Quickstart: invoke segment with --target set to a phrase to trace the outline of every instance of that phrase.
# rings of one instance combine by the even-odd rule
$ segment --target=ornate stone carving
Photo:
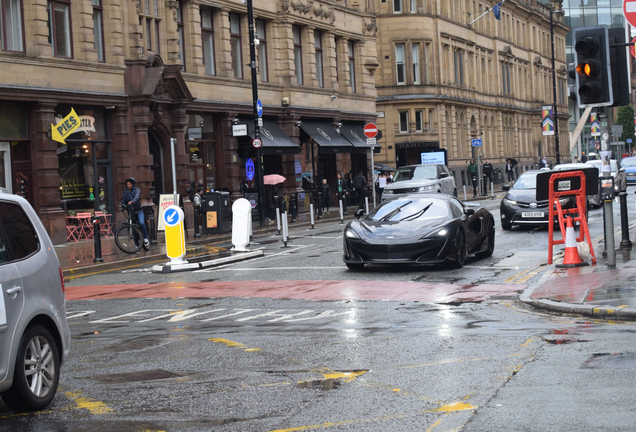
[[[176,0],[166,0],[165,3],[166,8],[172,10],[173,14],[174,21],[177,22],[178,4]]]
[[[363,18],[362,22],[363,26],[362,25],[362,30],[363,34],[368,32],[373,34],[373,36],[376,36],[378,29],[377,23],[375,18],[374,18],[369,22],[368,23]]]
[[[322,4],[318,7],[314,7],[313,10],[314,15],[322,19],[330,19],[330,23],[332,23],[332,25],[335,20],[334,6],[331,6],[326,9],[324,9]]]
[[[301,1],[303,0],[294,1],[296,0],[281,0],[281,10],[289,14],[292,10],[300,14],[309,14],[312,12],[317,18],[330,20],[333,25],[335,18],[334,6],[330,6],[326,8],[321,4],[318,6],[314,6],[314,0],[306,0],[306,4]]]

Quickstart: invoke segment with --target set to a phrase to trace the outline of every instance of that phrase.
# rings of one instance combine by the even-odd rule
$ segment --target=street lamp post
[[[563,13],[562,6],[562,0],[549,0],[553,3],[553,7],[550,11],[550,24],[551,46],[552,54],[551,52],[552,69],[553,91],[553,104],[554,120],[555,136],[556,158],[556,164],[560,164],[560,150],[559,131],[558,122],[557,99],[556,71],[555,62],[554,35],[554,29],[553,14],[558,13]]]

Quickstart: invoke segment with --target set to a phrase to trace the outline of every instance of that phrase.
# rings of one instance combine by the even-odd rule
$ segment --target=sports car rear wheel
[[[346,265],[349,269],[354,270],[359,270],[363,269],[364,265],[364,263],[346,263]]]
[[[487,239],[488,245],[486,250],[475,254],[477,258],[486,258],[492,256],[493,252],[494,252],[495,242],[495,235],[494,222],[489,231]]]
[[[452,265],[453,267],[458,268],[463,267],[466,257],[467,253],[466,246],[466,242],[465,235],[463,231],[459,230],[456,236],[455,241],[455,259]]]

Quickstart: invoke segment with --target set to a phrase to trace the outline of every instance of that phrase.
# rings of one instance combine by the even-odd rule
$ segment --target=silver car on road
[[[0,188],[0,396],[9,407],[17,411],[31,411],[44,409],[55,396],[59,380],[61,363],[67,357],[70,347],[70,332],[66,317],[64,282],[59,262],[52,243],[40,220],[28,201],[16,195],[12,195]]]
[[[442,193],[457,196],[457,191],[454,179],[447,166],[443,164],[428,164],[426,165],[411,165],[398,168],[394,176],[393,181],[384,188],[382,197],[387,199],[391,197],[404,196],[414,193],[422,192],[435,193]]]

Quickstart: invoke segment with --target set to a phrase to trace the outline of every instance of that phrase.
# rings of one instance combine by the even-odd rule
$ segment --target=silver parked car
[[[12,195],[0,188],[0,396],[9,407],[17,411],[31,411],[44,409],[55,396],[59,380],[61,363],[67,357],[70,347],[70,332],[66,317],[64,284],[61,268],[52,243],[40,220],[28,201],[16,195]]]
[[[620,192],[625,190],[627,186],[626,176],[625,171],[616,160],[611,160],[610,166],[611,170],[611,175],[614,179],[614,187],[617,194]],[[601,172],[602,162],[599,158],[595,160],[589,160],[584,163],[574,163],[560,164],[553,167],[553,170],[566,170],[580,168],[589,168],[591,165],[597,168],[600,177],[604,174]],[[588,206],[592,206],[598,208],[601,206],[600,190],[594,195],[587,195]]]
[[[393,178],[393,181],[383,189],[383,198],[387,198],[407,195],[420,192],[441,193],[457,196],[457,191],[454,179],[447,166],[443,164],[430,164],[426,165],[411,165],[398,168]]]

